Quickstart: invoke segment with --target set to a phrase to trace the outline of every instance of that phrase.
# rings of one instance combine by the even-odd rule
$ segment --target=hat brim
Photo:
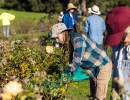
[[[90,8],[90,12],[94,14],[100,15],[102,13],[100,11],[96,12],[95,12],[91,9]]]
[[[59,35],[61,33],[65,31],[68,31],[69,32],[73,30],[73,28],[68,28],[64,30],[61,31],[61,32],[60,31],[58,35],[53,34],[52,33],[51,38],[57,38]]]
[[[124,31],[114,34],[108,34],[106,37],[104,45],[105,44],[106,45],[115,46],[119,44],[122,40],[124,33]]]
[[[66,11],[70,10],[71,9],[77,9],[77,7],[73,6],[75,7],[68,8]]]
[[[62,31],[62,32],[66,31],[70,31],[69,32],[73,30],[73,28],[68,28]]]

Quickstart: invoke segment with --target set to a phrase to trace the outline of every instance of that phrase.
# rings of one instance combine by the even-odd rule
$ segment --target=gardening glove
[[[76,70],[76,68],[72,65],[74,64],[68,64],[67,67],[66,66],[64,71],[67,72],[72,72]]]

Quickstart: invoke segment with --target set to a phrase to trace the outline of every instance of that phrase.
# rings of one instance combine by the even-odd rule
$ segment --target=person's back
[[[73,49],[79,49],[80,51],[81,47],[84,48],[85,48],[83,57],[81,62],[79,62],[79,64],[83,69],[87,69],[91,68],[90,69],[94,66],[102,66],[109,62],[109,58],[105,51],[100,47],[84,35],[79,33],[72,33],[70,34],[71,38],[71,42],[72,42],[74,47],[78,47]],[[105,57],[106,60],[104,62],[101,56]],[[81,45],[79,47],[75,45],[79,44]],[[77,57],[75,52],[73,56]],[[97,62],[96,64],[97,60],[99,60],[98,64]],[[81,49],[81,54],[82,54],[82,50]],[[83,44],[83,45],[81,44],[82,42]],[[94,59],[93,60],[93,61],[90,60]],[[80,55],[79,53],[78,56]],[[102,63],[103,62],[105,63]]]
[[[84,30],[87,34],[88,37],[96,43],[100,45],[102,45],[103,39],[103,33],[105,32],[106,28],[105,23],[102,17],[98,15],[100,15],[100,13],[90,12],[93,13],[89,16],[88,17],[85,22],[84,29]]]
[[[0,18],[2,21],[2,25],[10,25],[10,21],[12,21],[15,17],[15,16],[9,13],[4,12],[4,13],[1,14]]]
[[[90,39],[91,39],[98,44],[102,44],[103,40],[103,33],[105,30],[105,22],[104,21],[100,16],[96,15],[92,14],[94,15],[89,16],[87,22],[89,24],[88,29],[86,27],[84,28],[85,32],[89,33],[87,34]]]

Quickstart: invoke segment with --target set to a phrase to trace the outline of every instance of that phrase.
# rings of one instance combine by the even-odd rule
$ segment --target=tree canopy
[[[120,6],[124,5],[122,6],[130,6],[130,0],[0,0],[0,7],[3,8],[8,9],[12,9],[20,11],[25,11],[40,12],[56,12],[65,11],[67,6],[67,3],[71,2],[75,4],[79,9],[79,6],[81,10],[86,9],[88,7],[92,6],[94,4],[98,5],[104,12],[109,10],[110,9],[114,7]],[[84,4],[84,6],[81,5]]]

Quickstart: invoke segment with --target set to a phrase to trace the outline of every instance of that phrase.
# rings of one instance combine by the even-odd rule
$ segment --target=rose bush
[[[34,100],[38,98],[39,98],[39,100],[45,99],[46,100],[50,100],[57,99],[62,100],[66,97],[64,95],[68,88],[70,83],[70,81],[68,81],[68,76],[62,73],[64,68],[68,62],[69,52],[68,54],[67,49],[62,49],[68,47],[66,46],[62,47],[64,48],[55,48],[52,40],[49,40],[45,41],[43,46],[39,46],[39,42],[37,47],[30,46],[30,45],[32,41],[23,41],[19,40],[15,41],[6,41],[0,40],[0,70],[0,79],[1,85],[0,83],[0,88],[3,88],[1,92],[2,92],[4,98],[4,95],[8,95],[11,99],[13,95],[14,99],[19,100],[19,99],[23,100],[28,99]],[[22,84],[22,92],[18,92],[14,95],[11,94],[11,96],[9,92],[4,93],[6,89],[4,88],[8,86],[9,85],[4,85],[10,81],[14,81],[18,82]]]

